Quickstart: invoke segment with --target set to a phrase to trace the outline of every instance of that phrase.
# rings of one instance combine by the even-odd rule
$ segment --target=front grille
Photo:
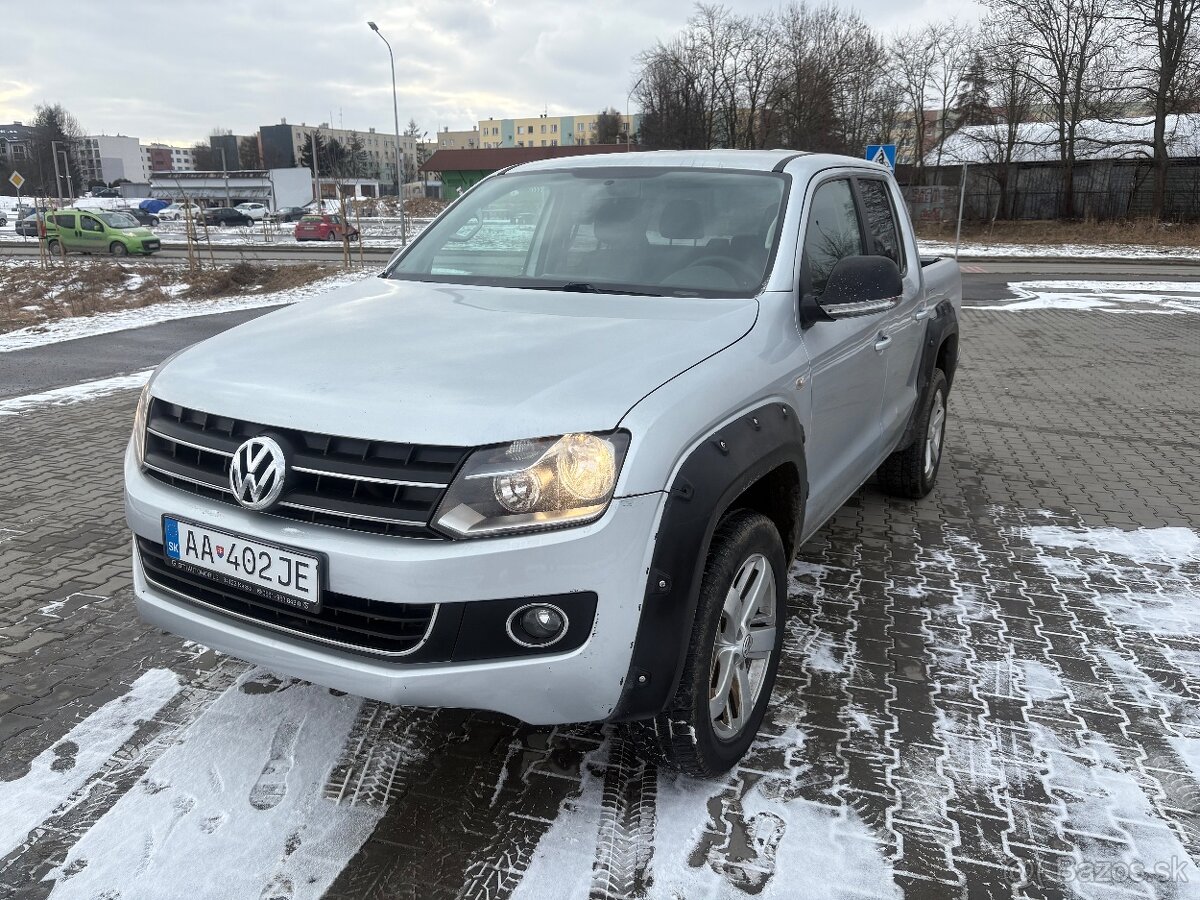
[[[324,591],[319,612],[308,613],[261,598],[247,590],[232,587],[167,565],[162,545],[140,537],[136,540],[145,577],[156,587],[170,591],[183,598],[261,625],[353,651],[375,654],[408,655],[421,647],[430,631],[438,608],[436,604],[404,604],[377,601]]]
[[[288,447],[289,470],[283,493],[270,514],[306,522],[390,536],[444,539],[429,524],[452,478],[469,451],[465,448],[403,444],[338,437],[268,426],[210,414],[154,399],[148,414],[145,453],[147,474],[174,487],[227,503],[236,504],[228,479],[233,453],[246,439],[269,431]]]

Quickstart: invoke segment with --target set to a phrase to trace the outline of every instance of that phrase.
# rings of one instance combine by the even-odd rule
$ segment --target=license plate
[[[170,517],[163,516],[163,530],[166,561],[171,566],[225,585],[246,590],[259,597],[310,613],[320,610],[321,559],[316,556]]]

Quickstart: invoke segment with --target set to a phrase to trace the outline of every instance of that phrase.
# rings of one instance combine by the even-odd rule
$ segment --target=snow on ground
[[[958,252],[960,257],[1002,258],[1008,257],[1029,258],[1105,258],[1145,260],[1162,259],[1200,260],[1200,248],[1184,246],[1171,246],[1127,244],[1017,244],[973,241],[961,243]],[[918,249],[921,256],[954,256],[955,245],[953,241],[918,240]]]
[[[79,791],[134,733],[141,723],[153,717],[180,689],[179,679],[172,671],[152,668],[143,674],[126,694],[104,705],[34,759],[25,775],[13,781],[0,783],[0,859],[24,842],[29,832],[54,813],[84,801],[87,793]]]
[[[1068,528],[1053,526],[1035,526],[1025,529],[1025,535],[1039,552],[1038,560],[1052,575],[1068,581],[1086,581],[1094,576],[1103,580],[1116,579],[1136,573],[1138,567],[1148,567],[1156,572],[1155,591],[1100,591],[1094,600],[1118,627],[1138,630],[1153,635],[1194,635],[1200,632],[1200,595],[1196,590],[1194,569],[1200,568],[1200,534],[1183,527],[1142,528],[1127,531],[1116,528]]]
[[[1051,309],[1070,310],[1092,310],[1113,313],[1144,313],[1165,315],[1200,314],[1200,283],[1188,282],[1061,281],[1027,281],[1009,283],[1008,289],[1017,295],[1015,299],[984,305],[971,305],[968,309],[987,310],[1020,311]]]
[[[383,809],[339,804],[322,792],[331,765],[347,739],[362,700],[305,683],[286,681],[265,693],[252,682],[260,672],[251,670],[189,726],[178,742],[152,764],[146,774],[73,845],[62,867],[47,878],[56,880],[53,899],[119,897],[123,900],[157,900],[164,897],[255,897],[320,898],[374,829]]]
[[[154,369],[145,369],[138,372],[90,381],[38,393],[0,400],[0,417],[14,416],[31,410],[49,406],[63,406],[85,401],[99,399],[120,391],[142,387],[148,380]]]
[[[0,353],[13,351],[156,324],[177,319],[289,304],[304,300],[377,274],[375,270],[370,269],[335,275],[298,288],[275,292],[215,299],[181,300],[90,316],[71,317],[0,334]]]

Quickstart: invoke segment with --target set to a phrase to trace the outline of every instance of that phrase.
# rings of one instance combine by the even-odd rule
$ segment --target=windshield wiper
[[[665,296],[660,293],[632,290],[621,287],[614,287],[608,288],[600,287],[593,283],[580,281],[566,283],[560,286],[546,285],[548,286],[537,285],[539,289],[554,290],[559,290],[568,292],[622,294],[623,295],[657,297]]]

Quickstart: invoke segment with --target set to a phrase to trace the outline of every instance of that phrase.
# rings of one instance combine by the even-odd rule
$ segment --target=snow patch
[[[151,669],[141,675],[126,694],[105,704],[77,725],[66,735],[34,759],[27,774],[13,781],[0,783],[0,859],[16,849],[33,829],[51,815],[86,799],[85,785],[136,731],[141,723],[152,718],[181,688],[178,677],[167,669]]]
[[[70,850],[61,867],[46,877],[57,880],[52,896],[56,900],[119,895],[124,900],[154,900],[167,896],[287,897],[299,900],[320,898],[370,834],[384,810],[338,803],[325,797],[322,788],[354,722],[361,700],[348,695],[336,696],[315,685],[294,683],[281,693],[244,693],[238,683],[215,701],[150,768],[144,777],[96,822]],[[217,871],[196,861],[219,860]]]
[[[301,301],[376,274],[373,270],[339,274],[298,288],[274,292],[216,299],[200,299],[194,300],[174,299],[169,302],[89,316],[71,317],[0,334],[0,353],[28,349],[55,343],[143,327],[179,319],[290,304]]]
[[[125,390],[140,388],[146,384],[153,370],[147,369],[131,374],[84,382],[35,394],[0,400],[0,417],[13,416],[36,409],[49,406],[63,406],[101,398]]]
[[[1052,281],[1011,282],[1007,287],[1016,295],[1015,299],[987,305],[971,305],[967,309],[1017,311],[1054,309],[1061,310],[1096,310],[1113,313],[1186,314],[1200,314],[1200,286],[1189,282]]]
[[[1139,564],[1153,563],[1179,566],[1189,561],[1200,560],[1200,535],[1185,527],[1142,528],[1128,531],[1113,527],[1093,528],[1069,528],[1057,526],[1032,526],[1024,529],[1025,536],[1036,546],[1071,550],[1086,549],[1099,553],[1117,555]]]

